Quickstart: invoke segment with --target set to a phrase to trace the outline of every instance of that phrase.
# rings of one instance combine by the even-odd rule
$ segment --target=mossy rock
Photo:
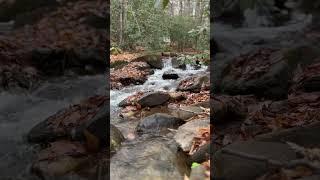
[[[152,68],[161,69],[163,68],[163,65],[161,53],[146,53],[146,54],[139,57],[132,61],[137,62],[142,61],[148,63]]]
[[[126,61],[117,61],[110,63],[110,68],[120,69],[121,68],[128,64],[128,62]]]
[[[120,130],[115,127],[115,126],[111,124],[110,127],[110,150],[111,152],[115,152],[116,150],[120,148],[121,144],[125,139],[124,137],[120,131]]]

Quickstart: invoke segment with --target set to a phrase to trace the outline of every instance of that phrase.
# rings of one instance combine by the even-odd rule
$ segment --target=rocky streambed
[[[233,180],[278,179],[319,179],[318,164],[313,168],[304,163],[291,166],[293,162],[297,162],[302,160],[311,161],[306,155],[297,150],[297,147],[304,149],[319,148],[319,85],[319,46],[318,39],[319,28],[309,15],[307,19],[299,21],[293,20],[277,26],[267,26],[261,25],[252,27],[245,25],[235,27],[223,20],[218,23],[213,23],[213,35],[216,45],[211,74],[213,87],[211,92],[213,93],[211,101],[214,128],[213,143],[213,167],[214,171],[213,178]],[[298,172],[297,168],[304,168],[310,173],[306,174]],[[277,165],[269,162],[275,161]]]
[[[3,172],[1,176],[5,179],[74,179],[103,179],[109,176],[119,179],[182,179],[185,175],[190,175],[191,162],[202,162],[208,160],[208,148],[194,156],[187,154],[191,150],[195,151],[199,148],[193,147],[194,137],[198,135],[198,129],[209,128],[209,74],[207,66],[202,65],[190,66],[169,57],[162,56],[151,63],[144,59],[140,59],[125,66],[111,70],[111,81],[110,104],[109,98],[106,94],[106,84],[105,75],[96,75],[76,76],[65,71],[62,76],[40,81],[36,87],[27,91],[18,84],[11,86],[11,91],[6,90],[1,93],[1,99],[5,102],[1,104],[1,143],[5,148],[1,149],[1,156],[4,161],[0,165]],[[111,123],[109,132],[111,148],[107,143],[107,123]],[[136,73],[119,76],[114,72],[129,72],[134,71]],[[112,86],[114,84],[119,85],[118,89]],[[107,167],[110,162],[110,175]],[[154,63],[161,64],[158,68]],[[108,154],[111,149],[111,158]],[[9,78],[10,82],[16,81]]]

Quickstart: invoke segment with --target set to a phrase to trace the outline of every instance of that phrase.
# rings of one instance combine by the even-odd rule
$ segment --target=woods
[[[187,48],[190,48],[200,50],[209,49],[209,0],[170,0],[164,7],[165,1],[143,0],[127,1],[129,0],[111,0],[111,38],[112,46],[127,50],[136,50],[140,47],[151,50],[175,50],[182,51]]]

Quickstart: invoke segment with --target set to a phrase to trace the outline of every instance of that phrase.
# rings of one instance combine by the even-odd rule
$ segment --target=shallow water
[[[177,146],[174,145],[173,137],[174,133],[167,133],[169,134],[153,135],[145,134],[141,136],[136,135],[134,140],[130,141],[125,141],[119,151],[112,157],[110,169],[112,178],[114,175],[118,180],[125,176],[125,179],[135,179],[139,178],[154,179],[158,179],[162,176],[162,180],[164,176],[169,177],[168,168],[171,169],[177,168],[182,173],[181,176],[188,171],[185,166],[186,156],[181,153],[177,153]],[[147,92],[150,91],[162,91],[171,92],[175,91],[180,81],[185,78],[197,74],[203,74],[207,71],[207,66],[203,66],[199,69],[195,69],[191,66],[187,66],[186,70],[178,69],[172,67],[171,58],[163,59],[164,65],[164,69],[156,69],[153,74],[149,76],[145,84],[126,87],[120,90],[111,90],[110,95],[111,123],[118,127],[121,132],[126,136],[130,133],[134,134],[137,125],[140,120],[124,120],[118,117],[118,111],[120,110],[117,104],[127,97],[139,91]],[[176,80],[163,80],[162,77],[163,73],[170,70],[174,70],[180,77]],[[172,155],[158,156],[159,152],[162,152],[167,150],[169,154],[174,153],[174,159]],[[160,158],[159,161],[154,162],[151,157]],[[129,173],[130,177],[125,174],[124,171]],[[166,165],[161,165],[162,163]]]

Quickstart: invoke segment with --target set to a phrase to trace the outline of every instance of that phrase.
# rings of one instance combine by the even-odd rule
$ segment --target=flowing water
[[[94,76],[86,76],[73,78],[67,77],[60,78],[43,83],[39,88],[32,92],[21,94],[12,94],[8,92],[1,92],[0,95],[0,172],[0,180],[25,180],[38,179],[30,174],[30,170],[31,162],[35,159],[34,154],[35,148],[29,144],[27,144],[24,138],[26,134],[33,126],[62,109],[72,104],[78,103],[83,99],[97,94],[101,95],[105,95],[106,91],[106,81],[104,75],[98,75]]]
[[[179,172],[179,176],[189,171],[185,166],[186,158],[183,153],[178,153],[173,138],[173,133],[163,135],[145,134],[142,136],[136,136],[134,140],[130,141],[125,141],[118,152],[112,157],[110,166],[111,176],[117,179],[141,179],[142,177],[146,179],[159,179],[159,177],[172,179],[173,175],[168,172],[177,172],[172,169],[178,168]],[[178,69],[172,67],[171,58],[163,59],[164,64],[164,68],[155,70],[154,74],[150,75],[145,83],[141,85],[137,85],[126,87],[120,90],[111,90],[110,95],[111,118],[111,122],[119,128],[122,133],[126,136],[130,133],[133,134],[137,125],[140,120],[125,120],[118,117],[119,110],[118,103],[127,97],[139,91],[145,92],[154,91],[160,91],[171,92],[175,91],[181,79],[197,74],[198,75],[203,75],[207,70],[207,66],[203,66],[199,69],[196,69],[189,65],[188,64],[186,70]],[[162,74],[167,71],[174,71],[179,75],[179,79],[175,80],[162,80]],[[173,152],[177,154],[172,154]]]

